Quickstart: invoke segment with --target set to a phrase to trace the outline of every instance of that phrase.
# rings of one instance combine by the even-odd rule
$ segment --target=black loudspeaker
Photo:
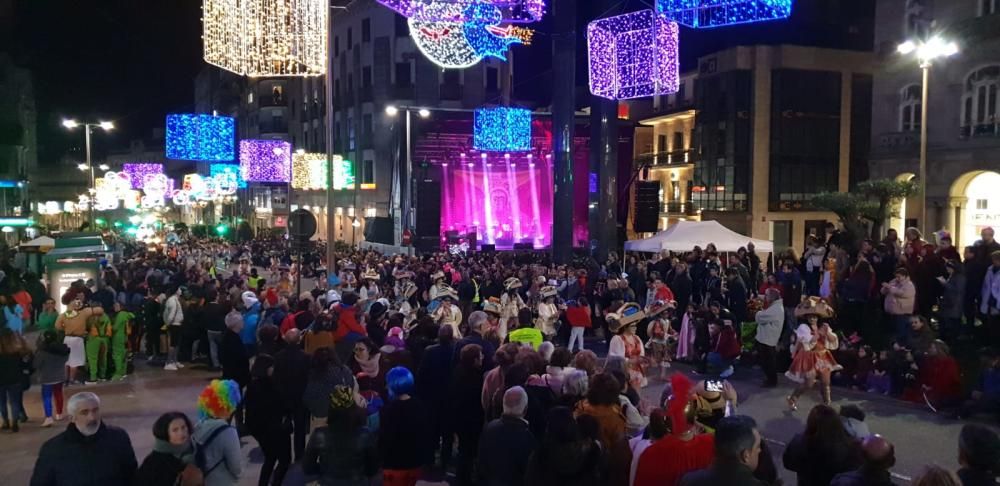
[[[434,237],[436,241],[441,235],[440,221],[441,217],[441,182],[425,180],[419,182],[417,190],[416,223],[415,229],[417,237]]]
[[[446,239],[446,243],[450,245],[457,244],[459,243],[459,235],[458,231],[452,230],[445,232]]]
[[[516,243],[512,246],[514,250],[533,250],[534,248],[532,243]]]
[[[367,217],[365,220],[364,237],[365,241],[390,245],[394,244],[394,227],[392,218],[388,217]]]
[[[417,237],[414,242],[414,245],[418,253],[431,253],[441,251],[441,243],[439,237],[429,236],[425,236],[423,237]]]
[[[634,231],[638,233],[658,232],[658,224],[660,209],[659,191],[661,186],[659,181],[636,181],[636,188],[634,221]]]
[[[496,245],[494,244],[483,244],[480,249],[481,252],[486,253],[495,253],[496,249]]]
[[[474,252],[477,247],[478,237],[476,232],[470,232],[466,234],[466,238],[469,244],[469,248]],[[495,246],[494,249],[495,251]]]

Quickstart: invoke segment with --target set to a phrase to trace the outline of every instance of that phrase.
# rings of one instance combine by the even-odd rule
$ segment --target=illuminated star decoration
[[[589,61],[590,92],[594,95],[614,100],[638,98],[678,92],[679,86],[678,39],[678,25],[652,10],[642,10],[634,12],[597,20],[590,23],[587,28]]]
[[[487,107],[476,109],[474,116],[474,149],[484,151],[508,152],[531,151],[531,111],[523,108],[503,107]]]
[[[502,20],[502,16],[499,10],[490,5],[482,4],[475,4],[470,6],[465,10],[470,19],[463,24],[463,33],[467,41],[480,57],[495,57],[506,61],[506,54],[511,44],[518,44],[522,41],[516,37],[502,37],[494,33],[491,28],[496,28]]]
[[[545,0],[376,0],[381,4],[408,18],[423,22],[465,22],[473,19],[473,14],[466,9],[471,6],[481,5],[493,7],[501,14],[503,21],[511,23],[528,23],[540,21],[545,12],[546,6]]]
[[[292,177],[291,184],[294,189],[307,190],[325,190],[327,186],[327,177],[328,165],[325,153],[303,153],[295,152],[292,158]]]
[[[210,169],[209,174],[214,177],[220,174],[232,174],[236,179],[238,188],[243,189],[247,188],[247,182],[243,179],[238,165],[234,164],[210,164]]]
[[[216,161],[218,162],[231,161],[235,159],[235,119],[231,117],[215,116],[204,114],[173,114],[166,117],[166,158],[174,160]]]
[[[142,189],[144,186],[144,176],[147,174],[162,174],[164,170],[163,164],[155,163],[123,163],[122,173],[127,174],[131,181],[131,189]]]
[[[791,14],[793,0],[657,0],[656,5],[657,11],[664,14],[672,21],[694,28],[709,28],[788,18]]]
[[[240,170],[244,180],[251,182],[282,182],[286,183],[290,181],[291,147],[289,143],[281,140],[240,140]]]
[[[202,8],[204,55],[206,62],[243,76],[265,77],[270,76],[311,76],[325,74],[327,46],[328,0],[204,0]]]

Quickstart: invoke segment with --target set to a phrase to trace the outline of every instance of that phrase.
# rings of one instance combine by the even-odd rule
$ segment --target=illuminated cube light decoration
[[[128,175],[131,181],[131,189],[142,189],[144,186],[144,176],[147,174],[162,174],[164,170],[163,164],[155,163],[124,163],[123,165],[122,172]]]
[[[594,95],[614,100],[638,98],[678,92],[679,86],[678,36],[679,26],[664,16],[651,10],[642,10],[626,14],[597,20],[590,23],[587,30],[589,55],[590,92]]]
[[[523,108],[501,107],[478,108],[474,115],[474,149],[484,151],[508,152],[531,151],[531,111]]]
[[[353,165],[351,161],[344,159],[340,155],[335,155],[333,161],[333,190],[353,189],[356,182]]]
[[[291,184],[293,189],[308,190],[325,190],[327,186],[327,177],[328,167],[327,158],[325,153],[301,153],[295,152],[292,157],[292,177]],[[335,161],[341,157],[335,156]]]
[[[291,173],[291,158],[292,152],[290,143],[280,140],[240,140],[240,169],[243,179],[249,182],[262,182],[285,183],[289,182]]]
[[[235,119],[231,117],[209,115],[205,114],[173,114],[166,117],[166,158],[174,160],[188,160],[216,162],[234,161],[235,157]]]
[[[788,18],[791,14],[793,0],[657,0],[656,5],[657,11],[665,15],[672,21],[694,28],[708,28]]]
[[[210,165],[210,170],[209,175],[213,177],[225,173],[233,173],[237,181],[237,186],[239,189],[243,189],[247,188],[247,182],[242,177],[239,165],[233,164],[227,164],[215,163]]]
[[[202,7],[204,58],[206,62],[243,76],[263,77],[284,76],[312,76],[325,74],[327,45],[328,0],[204,0]]]
[[[398,0],[376,0],[381,4],[410,19],[433,22],[464,22],[470,20],[467,7],[481,5],[489,5],[494,7],[501,13],[503,21],[511,23],[527,23],[540,21],[545,12],[546,6],[546,0]]]

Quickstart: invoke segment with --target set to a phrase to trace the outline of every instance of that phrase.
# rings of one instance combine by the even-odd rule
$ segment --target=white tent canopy
[[[773,253],[773,241],[750,238],[730,230],[726,228],[716,221],[680,221],[649,238],[626,241],[625,246],[625,251],[650,252],[659,252],[665,250],[679,252],[691,251],[695,245],[704,249],[709,243],[713,243],[719,252],[735,252],[741,247],[746,247],[748,243],[753,243],[757,252],[766,253]]]
[[[50,248],[55,246],[55,241],[52,237],[42,236],[18,245],[21,247],[50,247]]]

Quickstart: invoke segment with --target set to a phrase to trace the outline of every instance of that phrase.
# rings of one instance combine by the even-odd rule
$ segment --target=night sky
[[[69,149],[82,145],[82,135],[68,133],[59,124],[63,117],[97,120],[111,119],[120,127],[113,134],[99,134],[94,140],[96,154],[113,147],[126,147],[131,139],[149,137],[153,128],[162,127],[165,113],[192,110],[194,77],[202,66],[201,51],[200,0],[0,0],[0,18],[5,5],[13,4],[13,27],[8,33],[0,32],[0,50],[9,45],[16,62],[32,70],[39,114],[39,146],[41,163],[53,163]],[[860,49],[871,49],[874,0],[797,0],[790,20],[699,31],[681,29],[682,70],[693,68],[698,57],[733,45],[787,43]],[[548,105],[551,89],[550,76],[551,69],[550,18],[549,14],[537,27],[535,43],[530,47],[518,48],[514,97],[535,106]],[[585,26],[598,2],[580,0],[578,85],[586,86]],[[608,15],[644,8],[643,1],[621,1]]]

